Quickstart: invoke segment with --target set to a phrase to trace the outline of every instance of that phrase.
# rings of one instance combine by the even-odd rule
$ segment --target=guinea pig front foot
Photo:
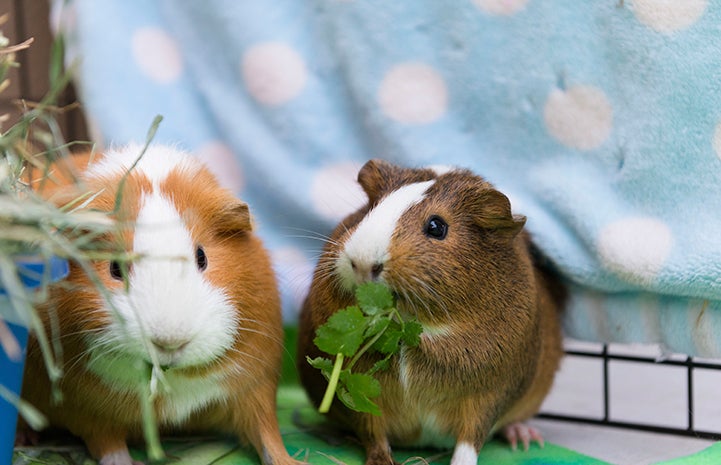
[[[108,453],[102,456],[99,461],[99,465],[146,465],[140,461],[133,460],[129,453],[129,451],[125,448]]]
[[[475,446],[468,442],[460,441],[455,446],[450,463],[452,465],[476,465],[478,461],[478,450]]]
[[[367,437],[361,441],[364,445],[366,453],[365,465],[401,465],[393,459],[391,449],[387,439],[383,437],[378,437],[374,439]]]
[[[542,449],[544,445],[544,440],[539,430],[538,429],[521,422],[514,422],[504,427],[502,433],[510,445],[512,450],[517,450],[519,438],[525,452],[528,451],[532,441],[536,441]]]

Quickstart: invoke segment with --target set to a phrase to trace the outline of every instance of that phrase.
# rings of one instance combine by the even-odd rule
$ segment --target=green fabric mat
[[[693,455],[672,460],[657,463],[656,465],[717,465],[721,464],[721,442],[718,442]]]
[[[290,454],[298,459],[316,465],[337,465],[341,462],[350,465],[362,465],[364,461],[364,451],[352,438],[339,435],[330,430],[327,422],[310,404],[299,386],[285,385],[279,389],[278,404],[278,415],[284,442]],[[169,439],[164,442],[165,451],[175,465],[259,465],[258,457],[251,449],[239,447],[236,442],[212,439]],[[511,450],[506,442],[495,440],[484,446],[478,463],[500,465],[534,465],[547,464],[602,465],[606,463],[548,443],[542,448],[535,444],[527,452]],[[16,451],[13,465],[38,464],[69,465],[94,463],[86,456],[82,445],[77,444],[72,446],[35,448],[24,448]],[[395,450],[395,459],[401,463],[422,465],[429,464],[445,465],[450,462],[451,452],[434,450]],[[134,458],[141,460],[146,457],[141,449],[133,448],[131,452]]]
[[[300,387],[291,385],[283,385],[279,391],[278,415],[284,442],[290,454],[298,459],[314,465],[363,465],[364,451],[351,438],[337,435],[330,431],[323,417],[310,405]],[[235,441],[201,438],[191,440],[185,439],[167,439],[163,442],[166,453],[173,465],[259,465],[258,457],[251,449],[241,448]],[[480,454],[479,464],[508,465],[610,465],[603,461],[548,443],[542,449],[534,443],[528,452],[511,450],[507,443],[501,440],[494,440],[484,446]],[[16,449],[12,465],[44,464],[51,465],[90,465],[96,463],[87,456],[82,444],[74,443],[69,445],[26,448]],[[448,465],[451,457],[451,451],[423,450],[394,450],[396,460],[407,465]],[[694,455],[660,463],[656,465],[717,465],[721,463],[721,443],[717,443]],[[134,447],[131,451],[134,458],[141,460],[146,457],[143,450]]]
[[[351,438],[338,435],[329,430],[324,418],[313,409],[299,386],[285,385],[279,389],[278,417],[285,445],[292,456],[315,465],[363,465],[364,451]],[[184,439],[168,439],[164,441],[165,451],[173,465],[260,465],[257,455],[250,449],[240,447],[233,440],[199,439],[190,440]],[[506,465],[610,465],[603,461],[548,443],[542,448],[535,444],[527,452],[511,450],[507,443],[501,440],[494,440],[484,446],[479,456],[479,464]],[[39,464],[66,465],[88,465],[96,463],[89,459],[81,444],[60,447],[24,448],[16,451],[13,465]],[[451,451],[423,450],[394,450],[396,460],[407,465],[448,465],[451,457]],[[665,462],[657,465],[718,465],[721,461],[721,443],[717,443],[695,455]],[[144,451],[132,448],[133,457],[140,460],[145,458]]]
[[[284,442],[290,454],[298,459],[314,465],[362,465],[364,461],[363,449],[349,437],[341,436],[331,430],[327,422],[309,403],[297,380],[292,351],[287,350],[283,362],[283,375],[278,394],[278,417]],[[170,438],[163,441],[165,451],[174,465],[259,465],[259,459],[253,450],[239,447],[234,441],[209,438],[181,439]],[[484,446],[479,457],[479,464],[510,465],[610,465],[603,461],[548,443],[542,448],[533,443],[529,451],[512,451],[506,442],[496,439]],[[71,445],[56,446],[52,444],[46,444],[41,447],[17,449],[14,455],[13,465],[43,464],[52,465],[88,465],[96,463],[88,457],[82,444],[76,442]],[[405,450],[395,449],[394,454],[396,460],[407,465],[446,465],[450,463],[451,451],[426,450]],[[721,442],[694,455],[661,463],[656,465],[721,465]],[[295,331],[291,328],[286,333],[286,348],[295,348]],[[145,457],[143,449],[133,448],[130,453],[137,459],[142,461]]]

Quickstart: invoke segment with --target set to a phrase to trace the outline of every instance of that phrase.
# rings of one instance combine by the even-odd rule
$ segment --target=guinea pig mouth
[[[153,337],[150,341],[152,349],[161,365],[173,366],[183,359],[191,342],[190,339],[170,339]]]
[[[177,357],[169,356],[158,356],[158,365],[163,371],[167,371],[171,369],[176,368],[180,366],[180,364]],[[152,365],[153,361],[147,362]]]
[[[148,363],[153,364],[153,359],[157,362],[159,367],[164,371],[172,370],[177,371],[187,371],[194,372],[198,370],[206,370],[216,365],[221,357],[214,355],[200,356],[196,353],[192,353],[187,348],[183,347],[172,350],[164,350],[153,347],[154,354],[148,357]]]

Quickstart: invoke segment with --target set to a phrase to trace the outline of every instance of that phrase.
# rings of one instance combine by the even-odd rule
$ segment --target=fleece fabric
[[[341,218],[366,200],[354,180],[358,169],[367,159],[377,157],[405,165],[451,164],[474,169],[508,195],[516,212],[528,216],[527,226],[541,250],[571,284],[572,296],[564,321],[568,336],[591,341],[661,343],[670,351],[713,357],[721,356],[721,1],[609,0],[605,1],[519,0],[203,0],[69,0],[57,0],[53,20],[69,45],[67,61],[75,66],[78,87],[97,140],[105,146],[143,140],[154,115],[164,116],[155,141],[176,144],[207,160],[223,182],[251,205],[260,233],[273,253],[283,292],[286,321],[295,319],[323,238]]]

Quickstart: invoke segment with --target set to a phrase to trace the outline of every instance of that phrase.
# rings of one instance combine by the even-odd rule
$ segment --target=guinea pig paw
[[[544,440],[539,430],[533,427],[520,422],[516,422],[505,426],[503,429],[503,434],[511,446],[511,449],[515,451],[517,448],[519,438],[523,446],[524,451],[528,451],[532,440],[535,440],[542,449],[544,446]]]
[[[121,450],[117,450],[106,454],[99,460],[99,465],[146,465],[140,461],[133,460],[126,448]]]

